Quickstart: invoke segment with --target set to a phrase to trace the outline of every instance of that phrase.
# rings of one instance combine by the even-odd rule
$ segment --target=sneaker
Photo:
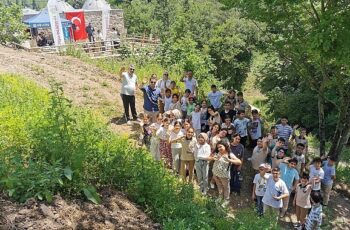
[[[285,216],[286,212],[287,211],[282,210],[280,213],[279,217],[282,218]]]
[[[132,121],[130,120],[128,120],[127,123],[127,125],[132,125]]]
[[[210,187],[211,189],[215,189],[215,184],[210,182]]]

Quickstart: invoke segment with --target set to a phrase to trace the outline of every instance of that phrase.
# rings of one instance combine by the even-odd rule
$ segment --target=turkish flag
[[[75,41],[78,40],[85,40],[87,37],[85,22],[84,11],[75,11],[73,12],[65,12],[66,18],[66,19],[71,21],[72,23],[73,36]]]

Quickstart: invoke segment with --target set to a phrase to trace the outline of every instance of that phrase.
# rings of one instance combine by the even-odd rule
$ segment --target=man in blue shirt
[[[151,77],[150,80],[150,84],[139,89],[143,92],[144,98],[144,102],[143,106],[144,110],[144,113],[149,115],[151,119],[151,122],[156,122],[156,118],[159,112],[158,103],[158,101],[161,97],[161,90],[158,88],[156,88],[156,84],[157,80],[155,77]]]
[[[281,179],[285,182],[289,192],[290,194],[294,189],[295,191],[296,186],[299,181],[299,174],[296,168],[298,161],[296,158],[293,158],[279,164],[279,166],[281,175]],[[283,199],[283,206],[280,217],[284,216],[288,208],[289,202],[289,197]]]
[[[329,160],[323,161],[322,166],[324,173],[324,177],[321,181],[321,187],[323,195],[323,205],[325,206],[329,205],[328,204],[330,193],[332,189],[333,183],[336,178],[335,166],[336,158],[333,156],[329,156],[328,159]]]

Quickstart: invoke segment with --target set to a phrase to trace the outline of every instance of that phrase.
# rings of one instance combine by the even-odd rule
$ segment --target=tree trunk
[[[324,85],[322,84],[319,90],[318,97],[318,108],[319,126],[319,131],[320,149],[320,156],[324,156],[325,154],[325,120],[324,107],[325,103],[324,92]]]
[[[332,155],[339,159],[344,146],[346,145],[349,139],[350,133],[350,102],[348,101],[344,101],[339,110],[339,117],[334,135],[332,140],[332,144],[330,150],[328,154],[329,156]]]

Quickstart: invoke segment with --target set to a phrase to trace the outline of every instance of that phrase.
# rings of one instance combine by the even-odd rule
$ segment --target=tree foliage
[[[312,94],[316,100],[312,100],[308,106],[316,106],[318,111],[318,131],[321,142],[321,154],[325,150],[324,146],[326,134],[327,116],[331,116],[335,126],[327,136],[333,136],[333,144],[330,154],[339,155],[349,133],[350,127],[343,124],[345,120],[350,118],[349,90],[344,90],[350,88],[349,81],[349,72],[350,42],[349,38],[350,28],[346,25],[350,18],[350,3],[346,1],[296,1],[280,0],[276,1],[258,0],[227,1],[221,0],[229,7],[238,7],[245,16],[257,22],[265,23],[267,29],[260,28],[268,38],[268,44],[267,48],[277,53],[278,61],[274,63],[274,69],[279,71],[276,75],[285,79],[284,89],[281,89],[279,80],[271,81],[271,72],[267,73],[260,81],[265,86],[269,84],[272,90],[282,95],[281,99],[293,97],[296,101],[300,94],[308,95]],[[293,111],[308,109],[298,104],[294,104]],[[329,110],[334,111],[334,115],[325,113]],[[343,136],[342,143],[335,141]],[[269,99],[275,99],[272,95]]]
[[[17,5],[4,6],[0,2],[0,44],[5,44],[9,42],[14,42],[19,43],[23,40],[25,36],[24,35],[25,27],[23,23],[22,25],[22,15],[21,8]]]

